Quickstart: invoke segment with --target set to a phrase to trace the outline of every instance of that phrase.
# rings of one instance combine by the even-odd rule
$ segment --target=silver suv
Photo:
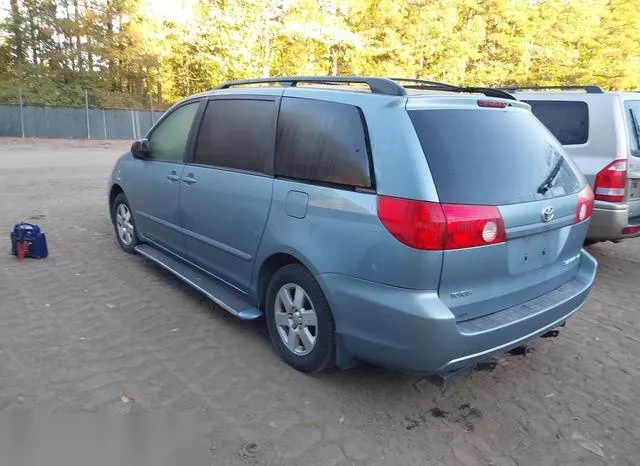
[[[227,83],[212,91],[187,98],[173,108],[115,164],[109,185],[109,204],[117,238],[124,251],[141,254],[171,272],[241,319],[264,317],[275,349],[286,362],[303,372],[314,372],[335,364],[346,368],[359,359],[418,373],[456,374],[493,355],[502,353],[560,326],[583,305],[595,279],[596,261],[582,249],[593,206],[593,192],[558,142],[531,113],[529,106],[500,91],[480,88],[461,88],[433,82],[359,77],[290,77]]]
[[[640,94],[632,92],[605,92],[597,86],[561,86],[557,87],[516,87],[507,89],[519,99],[530,104],[533,112],[549,129],[563,145],[591,184],[595,193],[595,206],[588,236],[589,240],[596,241],[610,240],[617,241],[627,238],[640,236]]]

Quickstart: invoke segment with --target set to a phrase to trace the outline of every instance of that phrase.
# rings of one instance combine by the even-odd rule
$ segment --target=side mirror
[[[134,157],[138,159],[144,159],[148,157],[150,152],[150,147],[148,139],[142,139],[134,142],[131,147],[131,152]]]

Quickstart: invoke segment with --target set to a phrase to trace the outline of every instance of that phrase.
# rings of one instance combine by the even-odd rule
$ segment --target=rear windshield
[[[589,120],[588,107],[585,102],[575,101],[550,101],[538,100],[530,101],[522,100],[531,105],[533,114],[546,126],[563,145],[575,145],[584,144],[588,141],[589,133]]]
[[[522,110],[504,111],[500,110],[452,109],[448,110],[411,110],[409,113],[427,159],[441,202],[456,204],[502,205],[526,202],[576,193],[582,188],[584,182],[573,162],[556,140],[530,112]],[[563,160],[552,187],[543,195],[537,191],[554,170],[559,160]]]

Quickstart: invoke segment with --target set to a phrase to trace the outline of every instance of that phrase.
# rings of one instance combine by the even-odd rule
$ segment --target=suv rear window
[[[497,110],[455,109],[435,110],[409,110],[410,116],[427,159],[441,203],[457,204],[502,205],[526,202],[576,193],[582,188],[583,181],[572,160],[564,155],[565,151],[544,127],[530,112],[522,110],[501,111]],[[549,175],[560,158],[565,158],[553,186],[543,197],[537,190]]]
[[[293,98],[283,98],[278,123],[275,171],[278,176],[323,184],[353,187],[370,188],[372,184],[368,146],[363,117],[359,108],[354,106],[340,103]]]
[[[522,100],[531,105],[533,114],[546,126],[563,145],[574,145],[583,144],[588,141],[589,133],[589,118],[588,107],[585,102],[575,101],[556,101],[534,100],[530,101]]]
[[[629,139],[631,154],[636,157],[640,157],[640,100],[636,101],[629,101],[625,102],[625,118],[627,122]]]

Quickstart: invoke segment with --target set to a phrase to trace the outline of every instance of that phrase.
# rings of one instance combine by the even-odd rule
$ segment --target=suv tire
[[[318,283],[307,269],[298,264],[291,264],[283,267],[276,272],[271,279],[267,290],[265,316],[270,337],[273,345],[282,359],[297,370],[306,373],[318,372],[335,365],[335,326],[333,316],[328,303]]]

